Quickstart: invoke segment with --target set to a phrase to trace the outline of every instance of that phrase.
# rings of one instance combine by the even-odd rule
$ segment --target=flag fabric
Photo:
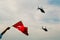
[[[14,27],[23,33],[28,36],[28,27],[24,27],[23,23],[21,22],[23,21],[20,21],[13,25],[13,27]]]

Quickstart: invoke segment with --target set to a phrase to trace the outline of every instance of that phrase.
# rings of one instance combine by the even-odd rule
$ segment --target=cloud
[[[48,2],[50,3],[48,4],[60,6],[60,0],[49,0]]]
[[[56,22],[56,24],[60,23],[60,19],[58,17],[56,18],[47,18],[43,19],[44,22],[49,23],[55,24]]]
[[[0,20],[1,20],[1,24],[3,24],[3,27],[5,27],[6,26],[7,27],[7,26],[11,26],[13,24],[19,21],[22,20],[23,23],[24,23],[25,26],[27,26],[29,28],[29,36],[28,37],[23,34],[21,32],[13,28],[10,29],[9,31],[4,35],[2,40],[8,39],[7,40],[40,40],[41,39],[45,40],[46,38],[49,39],[49,38],[51,39],[50,37],[52,37],[53,38],[57,36],[58,37],[57,35],[60,35],[58,34],[60,32],[59,30],[60,30],[59,28],[60,28],[59,26],[60,26],[60,25],[58,25],[57,24],[56,25],[55,24],[54,25],[53,24],[51,25],[52,24],[46,23],[47,20],[48,20],[48,22],[50,22],[50,23],[57,23],[60,22],[60,14],[59,15],[60,11],[59,11],[60,9],[59,9],[60,7],[57,7],[57,6],[52,6],[52,5],[48,4],[48,1],[47,0],[40,0],[38,1],[38,0],[8,0],[8,1],[5,1],[5,4],[3,0],[2,3],[1,3],[2,5],[0,5],[1,6],[1,9],[0,9]],[[41,7],[42,5],[43,9],[47,12],[44,14],[40,12],[39,10],[37,10],[38,4],[39,4],[39,6]],[[46,25],[49,30],[49,32],[46,33],[46,32],[45,32],[41,29],[41,25],[43,25],[43,26]],[[2,26],[1,27],[3,29]],[[12,36],[13,34],[14,36]],[[7,24],[9,24],[7,25]],[[58,26],[56,27],[56,26]],[[38,2],[39,2],[39,3]],[[56,22],[55,21],[56,21]],[[58,27],[58,28],[57,28]],[[55,28],[56,28],[56,29]],[[58,32],[57,32],[58,31]],[[45,39],[44,38],[45,38]]]
[[[60,18],[59,14],[60,12],[53,10],[52,11],[47,14],[47,15],[42,18],[42,22],[43,21],[47,23],[51,23],[55,24],[56,22],[56,24],[60,23]]]

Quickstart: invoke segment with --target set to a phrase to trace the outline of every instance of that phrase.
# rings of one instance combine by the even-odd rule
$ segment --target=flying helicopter
[[[40,8],[39,5],[37,9],[41,11],[43,13],[44,13],[46,12],[42,9],[44,8]]]
[[[45,25],[44,28],[42,25],[42,29],[47,32],[48,31]]]

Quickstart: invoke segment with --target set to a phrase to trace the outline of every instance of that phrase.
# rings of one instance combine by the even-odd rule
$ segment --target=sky
[[[3,36],[2,39],[0,39],[1,40],[60,40],[60,0],[0,0],[0,33],[5,29],[8,27],[11,27],[11,29],[6,32]],[[28,29],[29,36],[27,36],[22,33],[18,30],[11,26],[17,22],[20,21],[22,21],[25,26],[29,28]],[[38,6],[44,9],[45,10],[45,14],[43,13],[39,10],[37,10]],[[42,26],[46,26],[48,30],[48,32],[45,32],[43,29],[42,31]]]

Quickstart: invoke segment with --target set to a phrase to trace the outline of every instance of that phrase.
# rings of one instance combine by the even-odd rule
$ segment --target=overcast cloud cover
[[[60,0],[0,0],[0,34],[6,27],[11,26],[17,22],[20,21],[22,21],[24,25],[28,27],[29,36],[27,36],[22,33],[16,29],[12,27],[11,28],[11,29],[4,34],[2,39],[0,40],[60,40]],[[37,10],[38,5],[45,10],[46,13],[45,14],[40,12],[41,11]],[[46,26],[48,30],[48,32],[46,32],[40,28],[42,27],[40,26]]]

